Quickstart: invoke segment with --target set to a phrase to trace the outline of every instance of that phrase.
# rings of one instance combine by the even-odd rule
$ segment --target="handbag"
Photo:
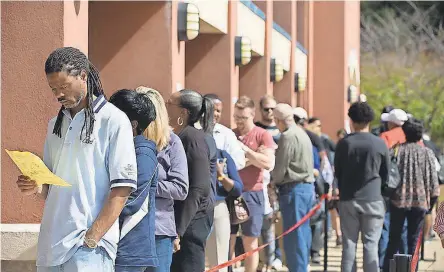
[[[391,198],[393,194],[399,186],[401,182],[401,177],[398,166],[398,157],[399,144],[396,144],[390,151],[391,155],[390,157],[389,174],[388,181],[383,187],[382,194],[384,197]]]
[[[226,199],[226,203],[229,211],[230,217],[230,221],[232,225],[237,225],[246,222],[249,218],[249,210],[245,201],[242,196],[238,196],[240,197],[227,197]]]

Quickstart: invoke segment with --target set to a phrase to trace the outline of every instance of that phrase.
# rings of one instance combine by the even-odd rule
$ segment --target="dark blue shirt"
[[[321,163],[319,153],[317,148],[313,146],[313,151],[314,167],[315,169],[320,170]]]
[[[121,239],[118,244],[117,258],[115,262],[116,266],[158,266],[158,261],[156,253],[155,234],[155,201],[157,182],[158,168],[156,144],[140,135],[134,138],[138,174],[137,181],[137,190],[131,194],[119,218],[119,225],[121,233]]]
[[[215,199],[217,201],[224,200],[228,196],[238,197],[242,194],[243,188],[243,184],[239,175],[234,161],[230,155],[226,151],[222,150],[218,150],[217,155],[218,160],[226,158],[226,166],[224,170],[224,173],[226,176],[234,181],[234,186],[231,191],[227,192],[224,188],[221,182],[217,182],[216,192],[217,192]]]

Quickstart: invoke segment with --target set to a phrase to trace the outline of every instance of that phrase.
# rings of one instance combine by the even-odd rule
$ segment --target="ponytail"
[[[214,106],[213,102],[210,98],[203,96],[202,99],[202,104],[201,115],[202,113],[200,120],[204,132],[212,134],[214,126],[214,120],[213,122],[214,116]]]

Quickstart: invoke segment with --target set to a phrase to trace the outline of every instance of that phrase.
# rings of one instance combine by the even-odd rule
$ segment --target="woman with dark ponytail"
[[[49,121],[43,155],[43,160],[50,171],[70,184],[70,188],[53,185],[38,186],[37,182],[25,176],[19,176],[17,182],[18,188],[26,195],[37,195],[46,200],[40,229],[36,263],[38,272],[61,271],[73,272],[82,271],[113,272],[119,238],[119,225],[117,220],[131,192],[137,189],[137,167],[131,123],[126,115],[105,99],[98,71],[81,50],[71,47],[64,47],[54,50],[48,57],[45,64],[46,78],[54,96],[62,105],[56,117]]]
[[[175,211],[176,229],[178,237],[175,244],[176,252],[173,256],[171,271],[192,272],[205,270],[205,253],[206,239],[210,233],[213,222],[214,199],[216,184],[216,177],[217,149],[212,135],[213,127],[213,104],[210,98],[205,98],[196,91],[184,89],[173,94],[167,102],[167,107],[173,129],[177,133],[183,144],[187,157],[189,181],[189,192],[187,198],[183,201],[176,201],[174,207]]]

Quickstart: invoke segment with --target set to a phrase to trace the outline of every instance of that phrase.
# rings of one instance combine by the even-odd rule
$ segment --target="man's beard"
[[[76,102],[67,106],[63,106],[68,109],[76,108],[78,105],[79,107],[79,105],[84,98],[85,96],[82,92],[78,98],[77,96]]]

